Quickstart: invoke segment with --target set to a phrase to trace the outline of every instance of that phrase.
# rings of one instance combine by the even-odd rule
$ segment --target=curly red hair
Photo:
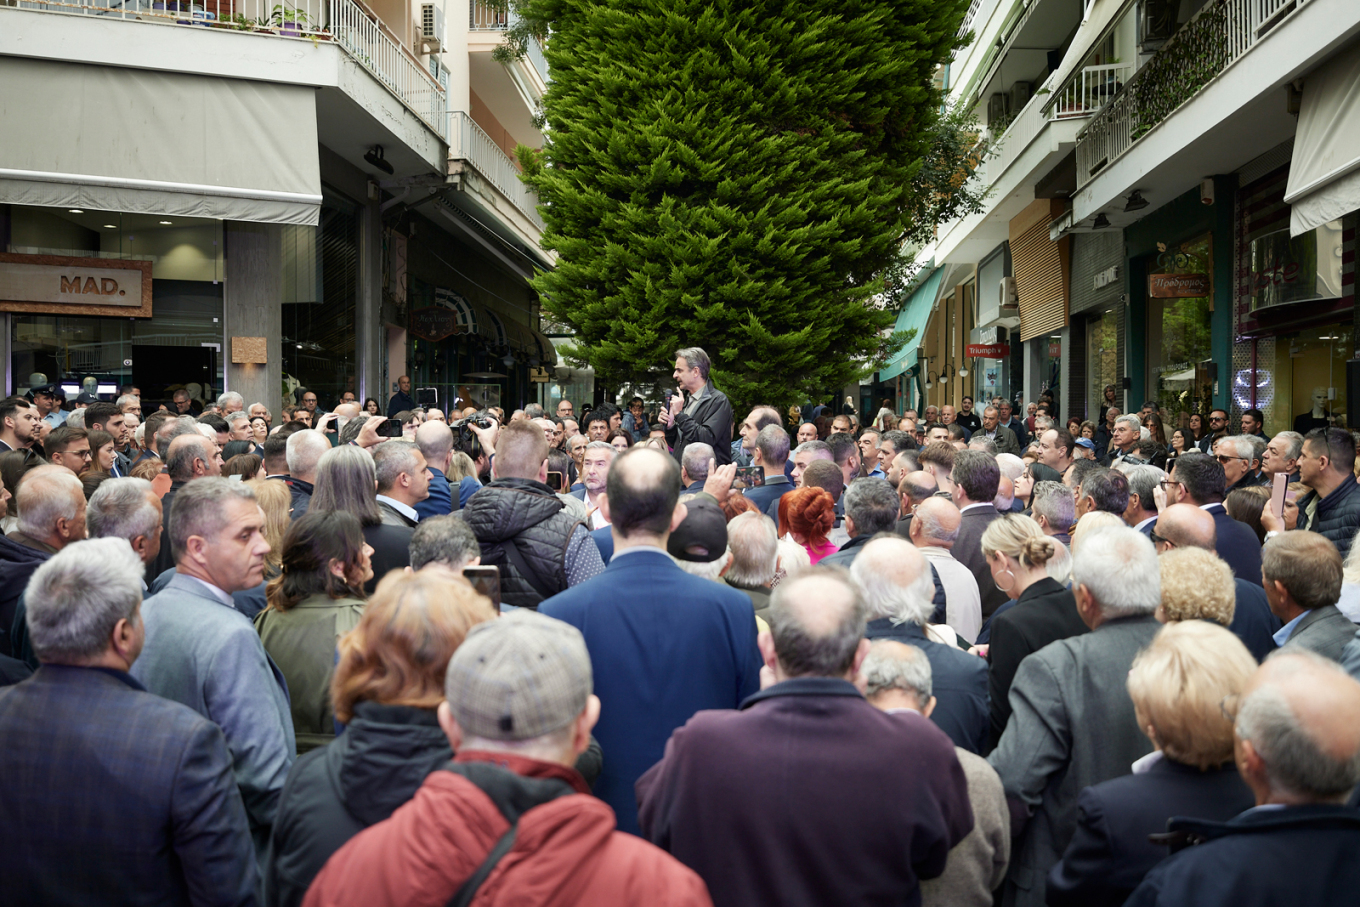
[[[812,487],[802,487],[780,497],[778,513],[780,534],[784,535],[792,531],[805,538],[807,546],[816,547],[825,544],[835,522],[835,504],[830,494],[823,489]]]

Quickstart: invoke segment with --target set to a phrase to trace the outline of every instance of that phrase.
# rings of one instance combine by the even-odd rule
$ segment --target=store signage
[[[409,331],[419,338],[434,342],[442,340],[459,331],[458,316],[454,310],[440,306],[431,306],[411,311],[409,318]]]
[[[1148,296],[1155,298],[1196,298],[1211,296],[1211,282],[1209,274],[1153,274],[1148,277]]]
[[[116,306],[122,308],[140,308],[150,302],[151,262],[36,256],[0,255],[0,303],[52,306]]]
[[[1002,359],[1010,356],[1010,345],[1003,343],[995,343],[993,344],[970,344],[966,345],[965,355],[969,357],[989,359]]]
[[[1061,341],[1051,342],[1048,345],[1048,356],[1051,358],[1057,358],[1061,356]]]
[[[547,383],[551,381],[551,376],[546,368],[536,367],[530,369],[529,380],[534,383]]]
[[[1094,275],[1094,289],[1099,290],[1116,282],[1119,278],[1120,266],[1114,265]]]

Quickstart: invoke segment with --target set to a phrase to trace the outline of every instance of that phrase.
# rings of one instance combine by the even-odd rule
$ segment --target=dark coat
[[[409,393],[403,392],[399,390],[392,395],[387,406],[386,414],[389,419],[393,418],[399,413],[405,411],[410,411],[416,409],[416,403]]]
[[[1263,587],[1241,578],[1235,578],[1236,590],[1234,616],[1229,628],[1238,637],[1257,660],[1261,661],[1277,648],[1272,635],[1282,627],[1282,622],[1270,611]]]
[[[1345,647],[1356,635],[1356,626],[1334,605],[1326,605],[1306,612],[1295,627],[1286,643],[1286,647],[1300,647],[1335,661],[1340,661]]]
[[[603,573],[544,601],[539,611],[577,627],[583,634],[592,660],[594,691],[602,703],[601,719],[594,730],[607,757],[595,793],[615,809],[620,830],[637,833],[636,802],[633,787],[638,777],[660,758],[669,735],[701,709],[732,709],[758,688],[762,660],[756,645],[756,627],[750,599],[740,591],[683,572],[665,552],[646,550],[616,554]]]
[[[772,504],[777,502],[782,496],[794,490],[794,486],[787,478],[783,478],[782,475],[767,478],[765,485],[749,488],[744,491],[745,496],[753,502],[761,512],[766,512]]]
[[[29,680],[0,690],[0,840],[6,863],[1,900],[8,904],[155,905],[252,905],[256,903],[256,858],[223,733],[215,724],[182,705],[149,693],[125,673],[103,669],[45,665]]]
[[[969,569],[977,581],[980,594],[982,615],[985,620],[1002,605],[1008,601],[1008,596],[997,588],[980,546],[981,537],[987,528],[999,515],[993,506],[988,505],[981,508],[969,510],[961,515],[959,532],[951,551],[954,558]]]
[[[713,447],[716,465],[721,466],[730,462],[733,418],[731,405],[725,394],[717,390],[710,380],[692,415],[682,411],[676,416],[674,425],[665,431],[666,442],[671,448],[677,462],[681,462],[684,450],[688,444],[698,442],[707,443]]]
[[[0,536],[0,654],[18,658],[19,652],[12,647],[12,631],[15,621],[19,600],[34,572],[55,552],[44,545],[45,550],[21,543],[11,538]]]
[[[819,563],[831,566],[838,566],[848,570],[862,548],[869,543],[872,537],[869,533],[852,537],[837,551],[823,558]]]
[[[603,563],[607,566],[612,558],[614,547],[611,526],[606,526],[590,531],[590,535],[600,553]]]
[[[1216,531],[1216,554],[1229,565],[1235,576],[1258,585],[1262,585],[1261,564],[1261,544],[1251,528],[1231,517],[1220,502],[1203,506],[1214,518]]]
[[[430,475],[429,494],[427,498],[417,503],[414,508],[422,520],[434,516],[449,514],[455,510],[451,487],[446,476],[442,471],[430,466],[428,470]]]
[[[1247,812],[1223,824],[1178,818],[1170,823],[1171,830],[1185,830],[1210,838],[1207,842],[1180,851],[1154,868],[1126,903],[1126,907],[1277,907],[1281,905],[1352,905],[1360,884],[1360,811],[1340,805],[1313,805]]]
[[[889,618],[880,618],[869,622],[865,636],[870,640],[889,639],[915,646],[925,653],[931,665],[933,694],[938,700],[930,718],[957,746],[980,755],[989,749],[988,674],[986,661],[979,657],[929,639],[919,625],[912,623],[893,625]]]
[[[1344,560],[1360,527],[1360,486],[1348,474],[1345,480],[1325,498],[1318,500],[1317,492],[1311,491],[1299,500],[1299,516],[1297,528],[1318,532],[1333,542]]]
[[[991,627],[988,660],[990,664],[989,689],[991,736],[992,747],[999,740],[1010,717],[1009,691],[1019,665],[1026,657],[1053,642],[1090,632],[1077,610],[1073,594],[1061,584],[1051,578],[1045,578],[1028,586],[1016,601],[1015,606],[997,615]]]
[[[313,484],[291,477],[283,479],[289,487],[292,500],[292,508],[290,512],[290,519],[295,521],[307,513],[314,490]]]
[[[965,777],[949,738],[919,714],[886,714],[869,705],[848,681],[827,678],[797,678],[779,683],[743,701],[741,711],[709,711],[696,715],[667,743],[665,755],[637,784],[642,834],[703,876],[716,907],[835,905],[915,907],[921,903],[919,880],[938,877],[945,869],[948,853],[974,826]]]
[[[565,509],[565,505],[547,485],[533,480],[505,478],[494,480],[476,493],[463,510],[463,517],[478,539],[482,555],[482,564],[496,566],[500,569],[502,602],[517,607],[536,607],[547,598],[566,589],[569,585],[566,563],[568,544],[577,526],[586,526]]]
[[[377,504],[383,523],[387,525],[403,526],[414,529],[418,521],[413,520],[390,505],[385,501],[379,500]]]
[[[1153,764],[1146,773],[1124,776],[1089,787],[1080,793],[1078,804],[1080,812],[1077,829],[1060,862],[1049,873],[1046,894],[1048,907],[1120,907],[1148,872],[1168,855],[1166,846],[1149,842],[1148,835],[1164,833],[1169,819],[1176,816],[1193,816],[1223,822],[1254,806],[1254,797],[1231,762],[1206,771],[1164,758]]]
[[[374,550],[371,560],[374,577],[365,584],[365,592],[371,595],[380,581],[389,571],[403,569],[410,564],[409,553],[409,545],[414,528],[380,523],[376,525],[362,527],[365,540]]]

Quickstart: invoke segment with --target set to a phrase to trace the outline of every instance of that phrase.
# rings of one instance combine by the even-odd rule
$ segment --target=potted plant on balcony
[[[280,5],[274,5],[271,19],[278,25],[278,34],[300,36],[305,28],[310,28],[312,23],[306,13],[300,9],[287,7]]]

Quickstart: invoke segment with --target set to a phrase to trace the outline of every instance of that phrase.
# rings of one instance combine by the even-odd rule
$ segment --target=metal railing
[[[1056,92],[1048,104],[1047,113],[1052,119],[1065,119],[1091,116],[1105,106],[1123,87],[1133,74],[1133,65],[1119,63],[1083,67],[1065,87]]]
[[[332,40],[378,79],[398,99],[447,142],[446,91],[429,69],[387,32],[382,23],[351,0],[135,0],[15,0],[18,8],[145,21],[150,23],[200,27],[319,41]]]
[[[465,161],[489,182],[540,230],[544,230],[544,222],[538,210],[539,201],[536,193],[521,181],[519,166],[466,112],[450,111],[448,133],[451,158]]]
[[[1306,4],[1306,0],[1214,0],[1193,17],[1143,67],[1139,69],[1079,134],[1076,152],[1078,188],[1087,184],[1096,174],[1123,155],[1136,142],[1187,102],[1225,69],[1256,46],[1270,31]]]
[[[985,0],[972,0],[958,30],[957,36],[961,37],[968,32],[974,18]]]
[[[507,31],[519,22],[517,15],[507,9],[503,10],[494,8],[484,0],[470,0],[470,19],[469,30],[474,31]],[[540,43],[535,37],[529,36],[527,43],[525,56],[544,82],[549,80],[548,65]]]

